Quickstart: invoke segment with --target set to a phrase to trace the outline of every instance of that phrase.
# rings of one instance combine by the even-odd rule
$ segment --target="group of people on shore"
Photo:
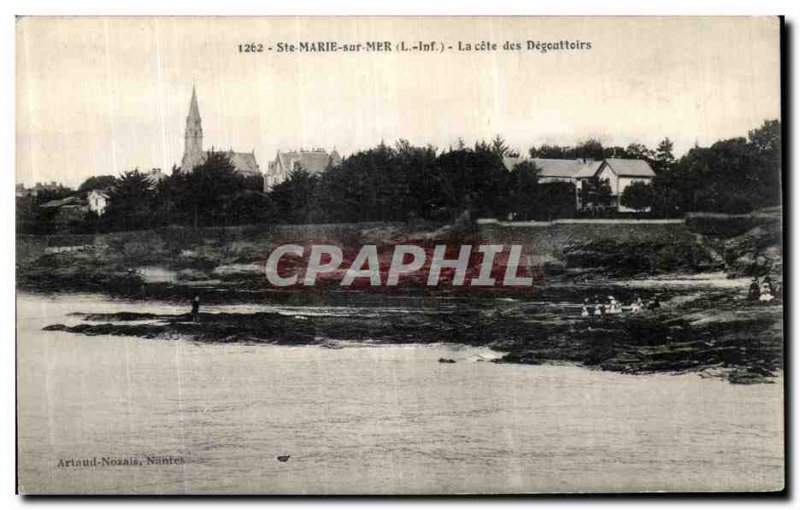
[[[770,277],[766,276],[760,283],[758,277],[754,277],[749,288],[748,299],[751,301],[756,301],[768,303],[779,297],[780,290],[773,283]]]
[[[607,315],[614,315],[623,313],[623,305],[612,296],[608,296],[605,301],[599,299],[596,295],[591,305],[588,299],[585,299],[581,311],[581,317],[585,318],[596,317],[604,317]],[[640,313],[646,310],[654,310],[660,308],[661,304],[657,296],[652,300],[646,304],[643,301],[638,295],[635,299],[629,306],[626,307],[628,312],[634,314]]]

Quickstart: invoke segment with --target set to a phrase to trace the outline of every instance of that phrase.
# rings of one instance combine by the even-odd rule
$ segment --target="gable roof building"
[[[235,152],[231,150],[227,153],[231,162],[237,171],[238,172],[244,175],[256,175],[260,174],[259,168],[255,157],[254,152],[247,153]]]
[[[651,166],[644,160],[640,159],[607,158],[603,163],[611,168],[615,174],[621,177],[634,177],[651,178],[655,177],[655,173]]]
[[[609,183],[612,196],[612,206],[621,212],[631,212],[631,210],[621,205],[620,199],[625,189],[634,182],[649,182],[655,177],[655,173],[649,163],[642,159],[609,158],[603,160],[583,159],[562,159],[503,157],[503,164],[510,171],[518,164],[524,162],[532,162],[539,170],[539,182],[543,183],[554,182],[569,182],[575,184],[576,196],[576,206],[579,210],[587,204],[581,204],[580,193],[587,180],[595,176]]]
[[[526,158],[520,157],[504,157],[503,162],[506,168],[510,171],[518,164],[524,162],[530,162],[536,165],[540,169],[539,177],[541,182],[570,181],[576,181],[580,179],[592,177],[604,162],[585,158],[573,159]]]
[[[338,152],[335,149],[329,153],[323,149],[315,149],[312,150],[286,151],[288,152],[277,151],[275,159],[269,163],[268,167],[264,180],[264,190],[268,191],[277,185],[288,179],[290,173],[296,170],[303,169],[314,175],[322,173],[329,165],[336,166],[340,164],[342,159]]]
[[[60,209],[60,208],[68,206],[81,206],[86,204],[79,197],[75,196],[70,196],[62,199],[52,200],[45,203],[40,206],[42,208],[52,210]]]
[[[109,195],[109,191],[105,189],[93,189],[87,194],[87,199],[89,210],[93,212],[99,216],[103,215],[108,204],[110,196]]]
[[[636,182],[650,183],[655,176],[655,173],[652,168],[645,160],[637,159],[630,159],[610,158],[603,161],[603,163],[596,174],[600,180],[608,182],[616,209],[621,212],[632,212],[632,209],[623,206],[621,202],[622,195],[627,187]]]

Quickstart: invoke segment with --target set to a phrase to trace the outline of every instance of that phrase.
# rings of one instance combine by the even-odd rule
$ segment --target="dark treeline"
[[[571,183],[539,183],[539,170],[532,161],[523,161],[508,172],[502,161],[503,156],[514,156],[499,136],[489,143],[480,142],[473,147],[459,146],[440,152],[431,146],[416,147],[403,140],[391,147],[384,144],[349,156],[337,167],[328,169],[320,175],[313,175],[301,169],[292,173],[287,181],[275,187],[269,195],[277,214],[276,221],[292,223],[370,221],[403,221],[414,218],[449,222],[467,209],[476,217],[511,217],[524,220],[605,214],[612,195],[608,183],[593,178],[578,192]],[[542,146],[532,148],[529,153],[532,158],[574,159],[579,158],[603,159],[615,157],[647,160],[657,174],[651,184],[636,183],[628,187],[621,198],[622,204],[655,217],[675,217],[694,211],[745,213],[756,209],[780,204],[781,147],[781,124],[772,119],[743,137],[720,141],[708,147],[694,147],[678,160],[673,156],[673,143],[667,137],[652,150],[641,144],[631,144],[626,147],[604,147],[598,140],[590,140],[571,147]],[[585,210],[575,211],[575,194],[580,193]]]
[[[503,156],[515,156],[499,136],[489,143],[479,142],[473,147],[459,146],[442,151],[430,146],[419,147],[402,140],[391,146],[384,144],[354,154],[317,175],[300,168],[292,172],[287,180],[264,194],[260,177],[245,178],[237,174],[224,153],[211,153],[204,163],[185,176],[175,172],[154,184],[145,174],[135,170],[117,177],[107,176],[91,177],[77,191],[83,198],[90,189],[108,188],[109,204],[102,217],[89,213],[68,225],[71,231],[104,231],[148,228],[172,224],[210,226],[256,223],[307,223],[428,220],[438,222],[452,221],[466,210],[474,217],[512,218],[521,220],[613,214],[608,207],[611,198],[608,183],[591,178],[581,190],[566,182],[540,182],[538,166],[526,159],[509,171],[503,163]],[[529,150],[533,158],[631,158],[648,160],[657,175],[651,184],[635,184],[628,187],[620,199],[622,204],[655,217],[675,217],[691,211],[742,213],[781,203],[781,124],[772,119],[743,137],[719,141],[709,147],[694,147],[679,159],[674,158],[672,142],[665,138],[653,151],[640,143],[621,147],[604,147],[597,139],[566,147],[543,145]],[[76,193],[70,189],[31,197],[17,210],[21,230],[40,234],[52,229],[47,213],[35,206]],[[583,210],[576,210],[576,194],[580,195]]]
[[[174,224],[193,226],[221,226],[274,221],[276,215],[269,197],[261,191],[264,183],[260,177],[244,177],[236,173],[226,154],[221,152],[210,152],[205,162],[190,173],[181,174],[174,167],[172,174],[156,181],[146,173],[134,169],[119,176],[98,176],[87,179],[76,192],[66,188],[39,194],[18,201],[18,224],[21,231],[32,233],[49,233],[54,231],[93,232],[145,229]],[[40,207],[50,201],[74,196],[84,201],[92,189],[104,189],[108,199],[107,207],[101,216],[87,210],[79,215],[66,215],[60,210]]]

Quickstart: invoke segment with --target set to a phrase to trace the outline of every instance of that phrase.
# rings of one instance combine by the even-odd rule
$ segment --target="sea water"
[[[783,487],[783,388],[780,376],[773,383],[744,386],[690,374],[624,375],[568,365],[520,365],[491,363],[498,354],[486,349],[447,345],[373,346],[361,343],[331,343],[326,347],[194,343],[189,341],[93,336],[42,330],[47,324],[81,322],[69,312],[135,312],[186,313],[186,306],[118,301],[91,295],[46,296],[18,295],[18,473],[20,490],[25,493],[505,493],[509,492],[778,490]],[[65,468],[64,461],[97,459],[101,465]],[[175,463],[148,463],[148,459],[175,459]],[[453,358],[454,364],[437,363],[439,358]],[[102,466],[103,459],[126,463]],[[291,455],[284,463],[277,456]]]

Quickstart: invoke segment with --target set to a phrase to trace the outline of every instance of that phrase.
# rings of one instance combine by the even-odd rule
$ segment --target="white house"
[[[539,183],[560,182],[568,182],[575,185],[576,195],[576,208],[582,208],[580,191],[589,179],[596,176],[601,180],[607,180],[610,186],[616,209],[621,212],[631,212],[632,210],[621,205],[619,200],[625,188],[634,182],[651,182],[655,174],[651,167],[645,160],[634,159],[611,158],[603,160],[596,160],[587,158],[567,159],[504,157],[503,162],[506,168],[510,171],[518,164],[524,162],[532,162],[539,170]]]
[[[608,181],[614,198],[618,211],[623,212],[631,212],[634,210],[621,205],[620,200],[625,189],[634,182],[641,182],[649,184],[655,176],[653,169],[645,160],[635,159],[610,158],[603,161],[596,173],[600,180]]]
[[[107,208],[109,197],[107,190],[98,190],[96,189],[89,192],[87,196],[89,210],[93,212],[98,216],[102,216]]]

